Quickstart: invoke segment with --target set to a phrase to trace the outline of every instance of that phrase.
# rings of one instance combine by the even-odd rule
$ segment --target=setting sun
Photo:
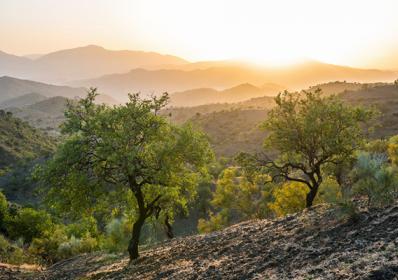
[[[192,61],[236,59],[259,63],[276,65],[293,63],[302,59],[313,59],[335,64],[365,67],[384,68],[392,68],[397,61],[393,53],[398,45],[396,12],[398,8],[398,2],[393,0],[373,1],[320,1],[314,0],[294,1],[290,0],[209,1],[181,1],[177,0],[163,1],[146,0],[94,1],[65,1],[34,0],[30,1],[0,1],[0,33],[4,39],[0,44],[0,49],[16,54],[39,53],[78,45],[97,44],[112,49],[135,49],[148,50],[178,55]]]

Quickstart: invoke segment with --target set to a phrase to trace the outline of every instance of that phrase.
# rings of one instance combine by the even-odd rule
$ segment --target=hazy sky
[[[228,59],[246,59],[260,63],[264,62],[277,64],[293,62],[303,58],[311,58],[337,64],[383,68],[398,68],[398,0],[241,0],[157,0],[0,0],[0,50],[15,54],[43,53],[65,48],[94,44],[100,45],[110,49],[122,49],[145,50],[173,54],[191,60]]]

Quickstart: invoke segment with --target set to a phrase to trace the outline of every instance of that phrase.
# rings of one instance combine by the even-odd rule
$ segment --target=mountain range
[[[177,69],[169,69],[149,70],[141,68],[132,70],[126,73],[112,74],[93,79],[74,81],[67,84],[73,86],[98,87],[100,91],[114,96],[120,99],[129,92],[140,92],[143,94],[158,94],[162,92],[177,92],[189,90],[197,88],[212,88],[217,90],[221,90],[245,83],[249,83],[255,86],[260,86],[266,83],[280,84],[289,89],[296,90],[308,87],[315,84],[326,83],[332,81],[343,81],[367,83],[372,82],[390,82],[396,79],[398,75],[395,71],[388,71],[361,69],[347,67],[316,62],[309,62],[290,67],[278,68],[261,68],[244,65],[221,66],[191,70]]]
[[[135,68],[166,64],[178,65],[188,63],[183,59],[169,55],[163,55],[152,52],[121,50],[119,51],[107,50],[99,46],[89,45],[89,46],[57,51],[34,58],[15,56],[4,52],[0,52],[0,76],[5,75],[44,82],[61,84],[68,81],[74,80],[91,78],[113,73],[123,73]]]
[[[62,50],[46,54],[30,56],[17,56],[0,51],[0,76],[5,75],[21,79],[25,79],[60,85],[66,85],[74,87],[98,87],[100,91],[122,101],[126,99],[127,93],[138,92],[146,95],[167,92],[171,93],[189,91],[187,92],[191,97],[193,88],[203,96],[196,99],[207,99],[210,92],[202,89],[213,89],[216,96],[220,95],[220,91],[240,85],[248,83],[261,89],[264,84],[276,84],[288,89],[297,90],[316,84],[339,80],[343,81],[367,83],[374,82],[390,82],[398,78],[398,73],[394,71],[369,69],[361,69],[329,64],[310,60],[299,64],[281,67],[257,66],[252,64],[235,61],[208,61],[190,62],[182,58],[150,52],[121,50],[122,51],[108,50],[100,46],[90,45],[84,47]],[[203,104],[203,101],[199,101],[195,104]],[[221,102],[216,97],[215,102]]]

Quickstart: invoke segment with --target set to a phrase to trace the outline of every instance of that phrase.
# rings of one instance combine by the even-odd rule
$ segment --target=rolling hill
[[[0,109],[0,169],[1,169],[14,164],[21,160],[31,160],[41,156],[47,155],[52,152],[55,146],[55,141],[41,131],[32,127],[23,121]]]
[[[234,103],[239,102],[253,98],[267,96],[274,96],[285,89],[285,87],[273,84],[266,84],[261,87],[257,87],[253,85],[246,83],[227,89],[219,91],[214,89],[209,88],[195,89],[171,94],[170,99],[170,105],[177,107],[190,107],[202,105],[206,104],[219,103]]]
[[[43,95],[38,93],[33,92],[24,95],[9,99],[0,103],[0,108],[5,108],[16,107],[18,108],[34,104],[34,103],[42,101],[46,99],[47,99],[47,97]]]
[[[98,87],[100,91],[111,94],[120,99],[124,97],[128,92],[140,92],[143,94],[158,94],[166,91],[170,93],[184,91],[191,89],[202,88],[212,88],[216,90],[234,87],[234,86],[247,83],[257,86],[267,83],[273,83],[283,85],[288,88],[297,90],[308,87],[315,84],[325,83],[338,80],[345,80],[349,82],[359,82],[363,83],[378,82],[392,82],[398,75],[395,71],[386,71],[359,69],[316,62],[307,62],[292,67],[276,68],[262,68],[245,65],[221,66],[202,69],[189,70],[171,69],[152,70],[140,69],[134,69],[126,73],[106,75],[95,79],[83,80],[75,81],[67,84],[73,86]]]
[[[24,80],[6,76],[2,76],[4,77],[0,77],[0,102],[2,102],[28,94],[36,93],[47,97],[62,96],[70,98],[73,98],[77,96],[83,96],[86,94],[86,90],[83,88],[74,88],[66,86],[59,86],[42,83],[28,80]]]

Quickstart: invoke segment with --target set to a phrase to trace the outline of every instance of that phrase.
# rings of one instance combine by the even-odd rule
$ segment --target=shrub
[[[50,215],[44,211],[38,211],[31,208],[24,208],[19,210],[15,216],[9,216],[6,220],[6,226],[8,234],[11,238],[15,240],[19,238],[23,238],[26,243],[30,243],[33,238],[42,236],[46,230],[47,231],[53,227],[53,224]]]
[[[96,219],[94,217],[90,216],[91,217],[85,217],[81,219],[77,222],[66,226],[66,233],[69,237],[73,236],[77,238],[81,238],[87,236],[87,235],[94,236],[98,236],[98,232],[97,223]]]
[[[16,244],[14,244],[7,240],[4,236],[0,234],[0,262],[14,264],[31,263],[35,261],[35,259],[30,256],[20,247]]]
[[[226,216],[225,211],[221,210],[222,211],[216,214],[215,214],[211,212],[208,220],[204,219],[199,219],[197,228],[200,233],[206,233],[219,230],[229,225],[227,214]]]
[[[124,251],[128,244],[132,228],[131,218],[124,216],[126,217],[112,219],[105,227],[106,231],[101,247],[106,250],[110,252],[119,252]]]
[[[94,238],[89,235],[91,234],[87,234],[87,235],[81,238],[76,238],[75,236],[71,236],[68,241],[64,242],[60,244],[57,251],[57,255],[58,259],[66,259],[78,254],[91,252],[97,249],[98,247],[98,241]]]
[[[222,172],[217,182],[216,188],[212,195],[211,205],[218,212],[212,213],[207,221],[200,219],[198,225],[199,232],[207,232],[220,229],[224,227],[243,220],[257,218],[264,218],[270,216],[270,211],[266,204],[270,201],[273,184],[264,184],[269,178],[265,175],[257,173],[249,174],[238,168],[234,167],[229,167]]]
[[[5,221],[8,215],[8,203],[6,199],[6,198],[2,192],[0,192],[0,233],[4,233],[5,231]]]
[[[41,257],[45,262],[52,263],[61,260],[58,253],[58,249],[61,244],[68,241],[68,238],[66,234],[63,226],[57,225],[53,231],[45,231],[41,237],[35,238],[33,239],[31,244],[29,248],[29,252],[34,255]]]
[[[300,211],[304,209],[306,205],[306,196],[308,192],[308,187],[302,183],[294,182],[290,182],[283,184],[280,188],[276,188],[273,193],[274,198],[274,202],[269,203],[268,205],[273,212],[274,212],[276,216],[282,216]]]
[[[395,198],[397,191],[397,176],[396,167],[388,164],[387,156],[383,154],[371,154],[366,152],[362,152],[358,154],[356,165],[351,173],[354,182],[352,190],[353,195],[363,195],[367,197],[369,206],[382,206],[391,203]]]
[[[318,192],[318,194],[315,200],[316,203],[324,203],[335,204],[333,205],[339,204],[342,202],[343,198],[340,185],[337,182],[333,177],[327,177],[322,183]]]

